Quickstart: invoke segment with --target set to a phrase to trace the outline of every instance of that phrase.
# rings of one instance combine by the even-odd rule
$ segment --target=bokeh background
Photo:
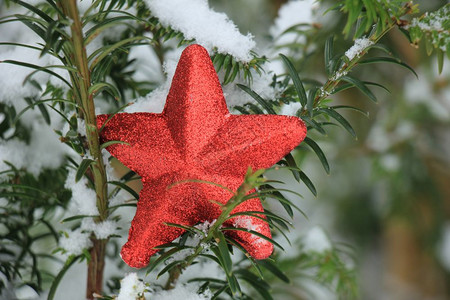
[[[300,204],[310,220],[300,220],[296,230],[304,232],[317,225],[322,226],[334,242],[350,244],[353,248],[362,299],[450,299],[450,62],[446,59],[443,71],[439,75],[436,57],[427,55],[423,44],[414,48],[399,30],[394,30],[381,41],[418,73],[418,79],[408,70],[387,64],[355,69],[358,78],[379,83],[388,88],[390,93],[380,89],[373,89],[379,99],[378,105],[369,101],[357,90],[347,90],[334,99],[337,103],[354,105],[368,112],[368,119],[357,112],[347,114],[358,135],[358,140],[354,140],[348,133],[339,128],[331,131],[328,137],[322,139],[320,144],[330,160],[332,174],[326,175],[319,162],[313,155],[307,156],[302,165],[317,187],[318,195],[315,199],[302,187],[294,187],[306,195]],[[313,21],[318,31],[305,33],[305,42],[308,55],[304,55],[305,48],[290,48],[291,53],[302,53],[297,64],[303,76],[321,79],[323,75],[323,51],[325,36],[336,35],[335,46],[343,52],[354,43],[342,35],[345,20],[338,14],[322,16],[322,10],[316,10],[312,17],[307,11],[293,13],[298,19],[298,23]],[[279,15],[279,9],[288,1],[227,1],[213,0],[211,5],[227,13],[243,32],[249,31],[255,35],[260,48],[271,41],[270,36],[271,25]],[[448,1],[414,1],[422,11],[434,11]],[[325,299],[332,296],[315,291]]]

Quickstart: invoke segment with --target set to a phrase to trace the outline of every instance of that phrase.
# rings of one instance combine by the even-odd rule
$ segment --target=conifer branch
[[[165,285],[165,289],[171,289],[175,287],[176,281],[184,270],[191,265],[215,236],[216,234],[221,228],[224,222],[228,220],[232,211],[240,204],[248,199],[248,193],[253,189],[265,183],[265,179],[259,176],[265,171],[265,169],[261,169],[254,172],[249,168],[245,177],[244,181],[227,203],[221,207],[222,212],[208,231],[193,250],[193,253],[186,258],[183,262],[169,272],[169,277]]]
[[[74,81],[74,86],[78,88],[78,93],[73,93],[80,98],[77,102],[81,104],[84,118],[86,123],[86,131],[89,151],[94,161],[90,164],[91,168],[96,195],[96,205],[98,209],[99,215],[95,222],[100,222],[106,220],[108,216],[108,206],[107,177],[100,145],[99,132],[97,126],[93,93],[89,92],[92,85],[91,81],[91,77],[85,45],[82,24],[79,13],[76,0],[60,1],[63,12],[71,21],[71,32],[72,36],[71,40],[73,51],[73,61],[77,72],[76,76],[71,77]],[[93,246],[90,250],[90,258],[88,266],[88,271],[86,297],[93,300],[93,294],[102,292],[105,251],[107,240],[99,240],[93,234],[91,238]]]

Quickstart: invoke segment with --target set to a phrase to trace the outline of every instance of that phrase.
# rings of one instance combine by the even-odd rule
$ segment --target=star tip
[[[182,53],[182,56],[191,55],[207,54],[209,58],[209,54],[207,50],[202,46],[198,44],[192,44],[185,48]],[[202,52],[204,53],[201,53]]]

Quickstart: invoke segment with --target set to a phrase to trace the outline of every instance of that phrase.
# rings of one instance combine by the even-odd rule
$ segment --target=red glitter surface
[[[220,207],[209,200],[225,203],[231,198],[232,194],[224,189],[206,183],[188,182],[177,184],[169,188],[174,183],[191,179],[196,179],[214,182],[234,190],[239,187],[249,166],[255,170],[272,166],[299,144],[306,137],[306,128],[303,122],[297,117],[271,115],[231,115],[227,108],[219,80],[207,51],[199,45],[191,45],[184,50],[177,67],[164,109],[161,114],[149,113],[117,113],[106,125],[101,133],[102,142],[117,140],[130,144],[116,144],[106,147],[108,151],[121,162],[142,177],[143,186],[135,215],[130,228],[128,241],[123,247],[121,253],[122,259],[131,267],[140,268],[147,265],[151,256],[157,251],[153,247],[172,241],[183,233],[182,229],[166,226],[166,222],[193,226],[198,223],[216,219],[221,213]],[[263,259],[269,257],[273,250],[273,244],[250,233],[239,231],[226,231],[235,239],[256,259]],[[232,226],[251,225],[252,229],[266,236],[271,237],[269,226],[265,221],[250,216],[238,221],[229,220],[225,225]],[[251,211],[264,211],[260,201],[256,197],[241,204],[232,212]],[[106,120],[108,115],[101,115],[97,117],[99,128]]]

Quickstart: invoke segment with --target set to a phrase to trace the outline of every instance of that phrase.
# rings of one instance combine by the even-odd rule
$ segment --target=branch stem
[[[164,288],[167,290],[174,288],[177,280],[183,271],[193,263],[195,259],[199,256],[204,249],[204,245],[206,245],[213,239],[215,231],[218,231],[223,224],[229,217],[232,212],[238,205],[247,200],[246,197],[249,192],[265,180],[257,177],[264,171],[260,170],[253,173],[247,173],[243,183],[238,189],[235,194],[226,204],[221,207],[222,212],[204,237],[199,241],[192,254],[187,257],[184,262],[173,268],[169,273],[169,277]]]
[[[89,92],[91,85],[91,75],[88,62],[84,39],[82,24],[79,13],[76,0],[66,0],[60,2],[63,12],[71,20],[71,43],[72,47],[71,60],[77,71],[71,78],[73,82],[73,86],[78,89],[73,94],[76,98],[77,103],[81,104],[82,110],[82,115],[86,124],[86,131],[89,151],[94,161],[91,165],[91,167],[96,195],[96,204],[99,214],[95,221],[100,223],[108,218],[108,211],[107,177],[100,146],[99,131],[98,132],[93,94]],[[99,240],[92,236],[92,240],[93,246],[90,250],[91,257],[88,266],[88,272],[86,296],[89,299],[93,299],[93,293],[101,294],[102,292],[105,251],[107,240]]]
[[[315,96],[314,103],[313,107],[315,108],[319,106],[322,100],[326,99],[330,93],[334,90],[339,83],[340,83],[341,79],[340,77],[336,77],[336,74],[348,74],[358,63],[361,58],[365,55],[367,51],[363,51],[359,55],[355,56],[352,60],[342,66],[335,74],[335,75],[328,79],[326,83],[323,86],[320,93]],[[375,44],[388,32],[395,26],[395,23],[391,23],[378,35],[374,35],[369,39]],[[301,115],[305,115],[308,113],[307,110],[304,110]]]

